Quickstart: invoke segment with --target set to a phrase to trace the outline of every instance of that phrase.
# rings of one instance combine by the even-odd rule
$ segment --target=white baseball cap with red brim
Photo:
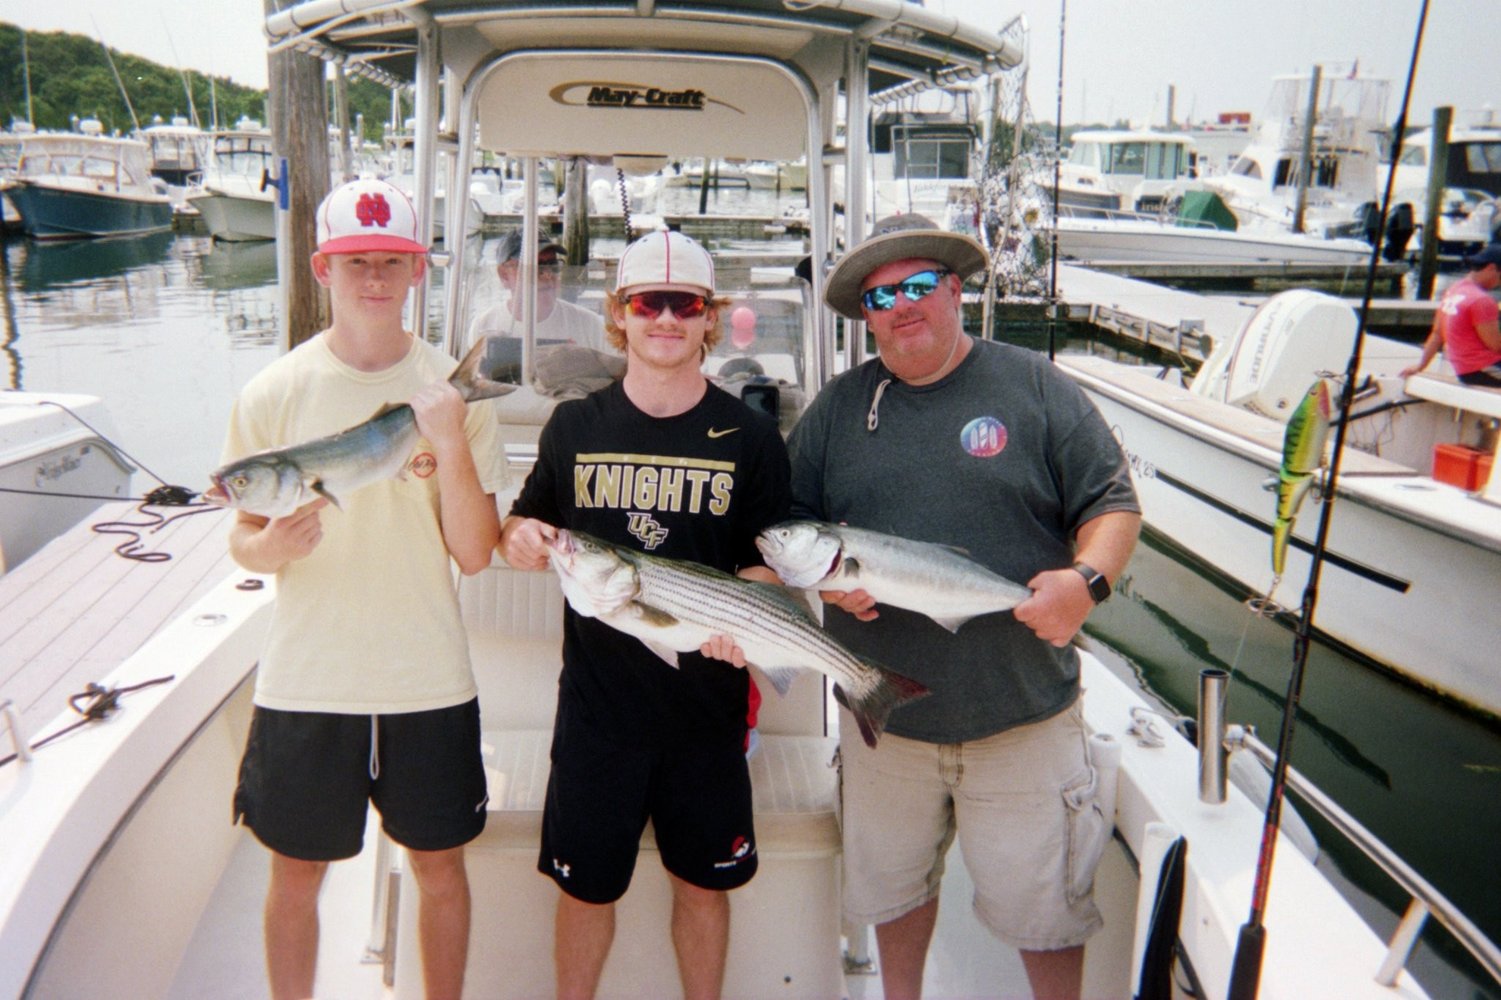
[[[327,254],[345,254],[367,252],[390,252],[426,254],[429,247],[417,241],[417,220],[412,202],[404,192],[387,182],[373,178],[360,178],[337,187],[323,200],[316,213],[318,251]]]

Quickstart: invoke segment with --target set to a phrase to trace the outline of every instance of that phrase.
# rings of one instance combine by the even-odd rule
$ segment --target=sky
[[[996,31],[1017,14],[1026,15],[1030,28],[1029,97],[1037,120],[1053,121],[1058,99],[1060,8],[1065,12],[1063,63],[1064,121],[1162,123],[1170,85],[1174,88],[1176,118],[1203,121],[1229,111],[1262,112],[1275,75],[1308,71],[1314,63],[1347,67],[1357,59],[1361,73],[1393,80],[1389,119],[1397,116],[1422,0],[927,0],[928,7]],[[258,88],[267,85],[262,0],[0,0],[0,20],[28,29],[69,31],[102,38],[108,46],[178,68],[212,72]],[[1434,106],[1447,104],[1458,109],[1493,107],[1501,118],[1501,0],[1431,0],[1409,121],[1427,124]]]

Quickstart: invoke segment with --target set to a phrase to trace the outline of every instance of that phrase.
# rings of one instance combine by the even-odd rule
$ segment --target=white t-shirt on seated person
[[[608,350],[604,336],[603,318],[598,313],[559,299],[547,317],[536,321],[536,343],[565,342],[602,351]],[[521,336],[521,319],[511,313],[509,295],[477,315],[469,330],[469,344],[484,336]]]

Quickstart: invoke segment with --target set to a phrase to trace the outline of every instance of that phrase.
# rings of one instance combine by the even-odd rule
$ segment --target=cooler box
[[[1434,446],[1433,479],[1471,491],[1482,488],[1488,478],[1491,456],[1479,450],[1462,444],[1440,444]],[[1481,472],[1482,460],[1485,465],[1485,472]]]

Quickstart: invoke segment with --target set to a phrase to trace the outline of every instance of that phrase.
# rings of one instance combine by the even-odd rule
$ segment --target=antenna
[[[185,89],[190,114],[189,118],[194,127],[201,127],[197,113],[187,72],[182,65],[180,58],[175,48],[175,42],[172,38],[165,16],[159,12],[162,22],[164,33],[167,37]]]
[[[21,41],[24,85],[28,123],[35,125],[32,96],[29,75],[29,61],[25,28],[21,32]]]
[[[101,46],[104,50],[108,63],[117,83],[132,121],[133,129],[138,132],[140,130],[140,126],[122,79],[116,67],[109,49],[102,36],[95,19],[91,15]]]

